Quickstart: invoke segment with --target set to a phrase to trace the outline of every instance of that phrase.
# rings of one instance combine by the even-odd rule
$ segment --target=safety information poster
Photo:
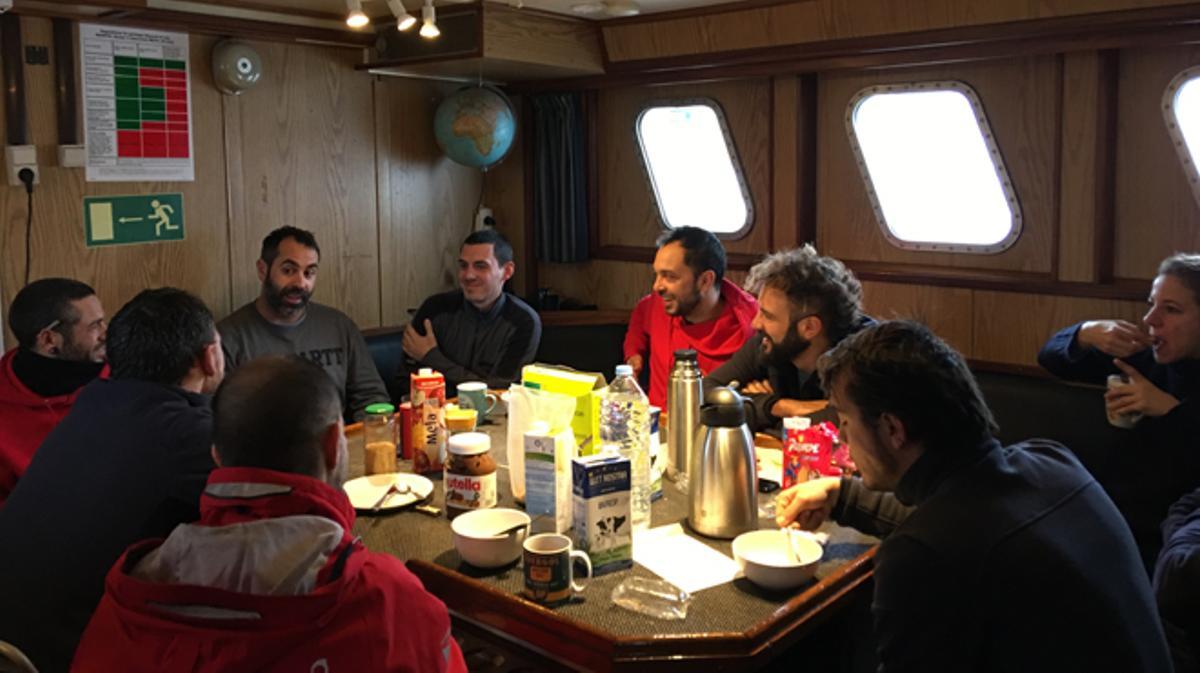
[[[86,181],[193,181],[194,175],[187,34],[106,25],[80,24],[80,49],[87,158]]]

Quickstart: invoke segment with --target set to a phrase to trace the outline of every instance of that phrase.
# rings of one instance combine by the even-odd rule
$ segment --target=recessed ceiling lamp
[[[422,10],[422,26],[419,33],[423,38],[432,39],[437,37],[441,34],[436,24],[436,14],[432,0],[426,0]]]
[[[605,3],[596,1],[598,2],[584,2],[572,5],[571,9],[574,13],[582,15],[594,15],[604,13],[606,9]]]
[[[408,12],[400,0],[387,0],[388,6],[397,20],[397,28],[401,31],[406,31],[412,28],[418,20]]]
[[[640,8],[638,4],[632,0],[606,0],[603,4],[605,14],[610,17],[623,17],[634,16],[640,14]]]
[[[347,8],[349,12],[346,21],[347,25],[352,28],[356,29],[363,28],[371,22],[362,9],[361,0],[346,0]]]

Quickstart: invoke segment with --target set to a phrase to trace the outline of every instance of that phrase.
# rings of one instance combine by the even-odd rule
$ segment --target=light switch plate
[[[65,168],[80,168],[86,166],[86,147],[83,145],[58,145],[58,166]]]

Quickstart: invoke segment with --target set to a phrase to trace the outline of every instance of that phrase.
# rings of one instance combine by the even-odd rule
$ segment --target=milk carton
[[[571,494],[571,463],[575,450],[575,442],[572,430],[568,427],[556,433],[551,433],[545,423],[538,423],[524,434],[525,478],[525,509],[532,519],[532,532],[569,533],[572,527],[573,517]]]
[[[595,575],[632,567],[632,527],[630,503],[631,467],[629,459],[614,453],[602,453],[595,455],[573,459],[573,479],[575,545],[589,554]]]

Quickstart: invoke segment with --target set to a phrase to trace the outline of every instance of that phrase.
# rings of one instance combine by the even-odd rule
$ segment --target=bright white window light
[[[640,115],[636,125],[642,156],[663,221],[667,227],[697,226],[719,234],[736,234],[751,225],[753,209],[718,106],[711,100],[646,108]]]
[[[1196,164],[1200,157],[1200,65],[1184,71],[1174,78],[1168,87],[1163,99],[1163,113],[1169,132],[1192,188],[1194,197],[1200,202],[1200,173]]]
[[[1011,185],[978,100],[971,88],[957,81],[913,85],[872,87],[859,92],[849,106],[847,125],[872,202],[886,236],[897,246],[911,249],[993,253],[1011,246],[1020,232],[1020,212]]]

